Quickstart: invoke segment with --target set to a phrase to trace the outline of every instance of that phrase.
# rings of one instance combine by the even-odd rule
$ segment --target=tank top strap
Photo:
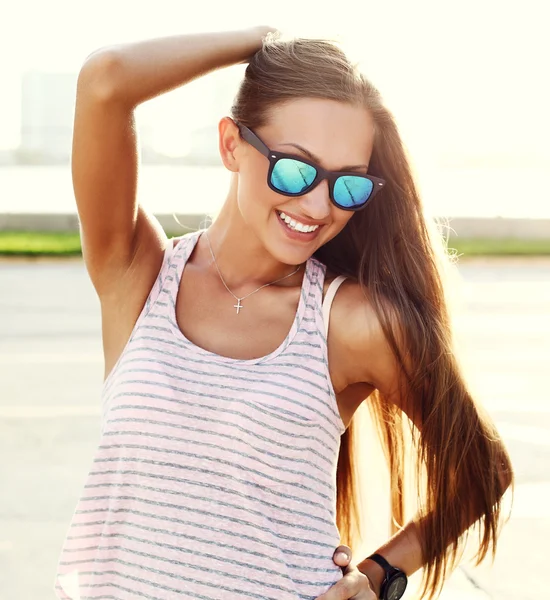
[[[147,298],[145,306],[145,313],[149,312],[150,308],[157,300],[163,288],[166,278],[169,274],[171,260],[174,250],[173,238],[168,240],[164,253],[164,256],[161,268]]]
[[[169,272],[166,277],[163,291],[164,299],[168,299],[172,306],[175,307],[176,301],[181,279],[185,265],[195,246],[203,230],[202,229],[182,235],[176,243],[172,251],[168,266]]]
[[[302,292],[305,296],[305,302],[299,307],[298,312],[301,310],[300,319],[307,315],[311,318],[310,311],[317,311],[321,304],[324,278],[325,274],[325,265],[313,257],[310,257],[306,262],[306,266]]]
[[[322,305],[322,312],[323,320],[325,331],[325,337],[328,337],[328,333],[330,316],[330,311],[333,300],[336,293],[338,289],[343,282],[347,277],[342,275],[335,278],[330,284],[328,288],[324,299]]]

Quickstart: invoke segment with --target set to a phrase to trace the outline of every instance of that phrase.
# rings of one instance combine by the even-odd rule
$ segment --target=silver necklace
[[[237,304],[233,305],[236,309],[237,314],[239,314],[241,308],[243,308],[241,301],[245,299],[263,288],[278,282],[291,276],[297,272],[301,267],[303,265],[299,265],[293,272],[278,279],[269,283],[264,284],[252,292],[248,294],[243,297],[238,297],[230,290],[225,281],[218,266],[216,259],[214,255],[207,231],[205,230],[205,234],[213,260],[220,278],[223,284],[229,293],[237,300]]]

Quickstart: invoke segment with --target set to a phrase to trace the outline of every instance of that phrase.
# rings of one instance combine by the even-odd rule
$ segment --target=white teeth
[[[309,233],[318,229],[319,225],[309,226],[296,221],[288,216],[284,213],[280,211],[280,216],[282,220],[286,223],[289,228],[305,233]]]

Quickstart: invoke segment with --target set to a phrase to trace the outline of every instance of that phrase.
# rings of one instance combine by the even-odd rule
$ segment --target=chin
[[[266,247],[271,255],[277,260],[284,264],[293,265],[297,265],[303,263],[314,254],[315,251],[326,242],[324,232],[325,226],[320,227],[320,231],[314,235],[302,235],[298,232],[292,232],[288,233],[282,228],[287,226],[282,225],[276,212],[274,210],[274,218],[267,229],[265,239],[264,237]]]

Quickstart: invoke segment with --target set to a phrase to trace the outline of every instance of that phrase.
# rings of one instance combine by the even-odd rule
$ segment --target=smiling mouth
[[[293,219],[281,211],[276,211],[278,215],[280,220],[283,221],[288,228],[293,231],[306,234],[315,232],[319,229],[320,225],[307,225]]]

